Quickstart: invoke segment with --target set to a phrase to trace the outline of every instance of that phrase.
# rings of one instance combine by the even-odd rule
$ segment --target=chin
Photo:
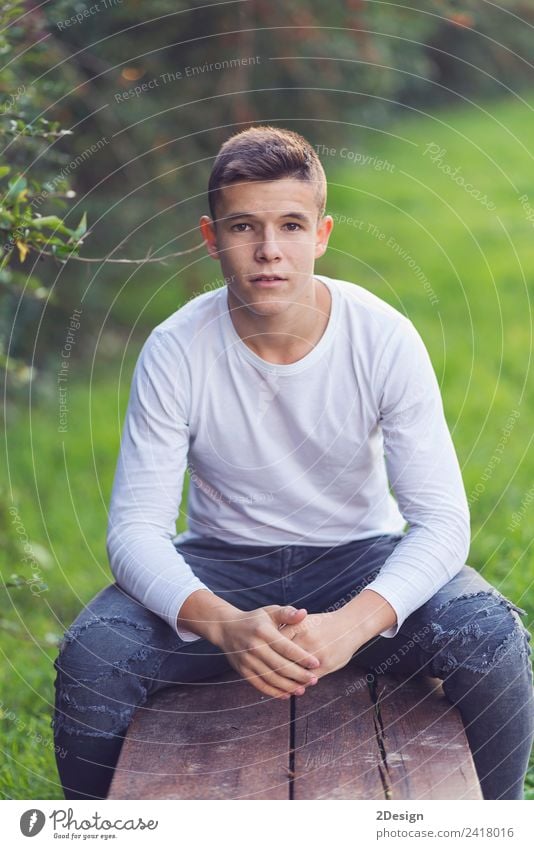
[[[253,302],[247,304],[248,309],[259,315],[276,315],[284,312],[287,308],[288,304],[286,303]]]

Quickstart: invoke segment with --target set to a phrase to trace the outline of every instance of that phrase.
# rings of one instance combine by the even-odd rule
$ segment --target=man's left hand
[[[321,664],[313,673],[318,678],[323,677],[345,666],[359,647],[353,630],[347,630],[347,623],[337,610],[315,614],[308,614],[303,622],[297,625],[286,625],[283,629],[284,635],[318,658]]]

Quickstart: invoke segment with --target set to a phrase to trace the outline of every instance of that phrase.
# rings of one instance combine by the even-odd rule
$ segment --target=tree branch
[[[49,251],[40,250],[28,244],[29,249],[41,255],[45,255],[67,263],[70,258],[80,262],[91,263],[140,264],[155,262],[162,262],[192,253],[202,247],[204,243],[202,242],[190,249],[166,255],[158,258],[151,256],[152,248],[150,248],[145,258],[141,259],[129,259],[123,258],[113,259],[108,257],[96,258],[83,257],[72,254],[67,257],[60,256]]]

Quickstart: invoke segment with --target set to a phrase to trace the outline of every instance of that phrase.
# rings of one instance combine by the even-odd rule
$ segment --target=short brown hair
[[[306,139],[294,131],[267,125],[251,126],[231,136],[221,147],[216,157],[210,176],[208,186],[208,199],[211,217],[216,220],[216,203],[219,190],[232,183],[274,180],[286,177],[292,177],[315,184],[319,216],[324,215],[326,200],[326,176],[322,165],[315,151]]]

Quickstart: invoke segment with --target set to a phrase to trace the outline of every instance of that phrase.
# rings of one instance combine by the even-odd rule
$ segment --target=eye
[[[231,226],[231,230],[235,232],[246,232],[244,228],[250,227],[251,226],[249,223],[245,222],[241,222],[239,223]]]
[[[288,231],[292,232],[296,232],[298,230],[302,229],[300,225],[295,222],[287,222],[283,227],[292,228]]]

